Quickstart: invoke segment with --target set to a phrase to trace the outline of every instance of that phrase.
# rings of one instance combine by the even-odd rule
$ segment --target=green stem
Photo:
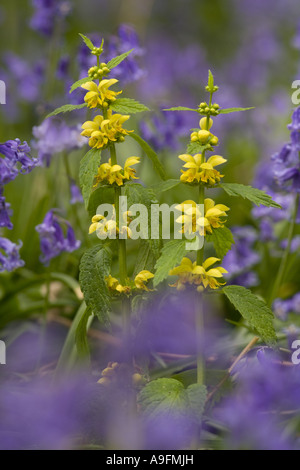
[[[288,242],[283,256],[281,262],[275,282],[268,302],[270,306],[278,294],[278,292],[284,278],[290,253],[291,247],[292,242],[294,235],[299,204],[299,194],[297,194],[293,211],[291,225],[290,223],[288,238]]]
[[[126,243],[126,239],[120,239],[119,237],[118,242],[119,268],[120,272],[120,282],[122,285],[126,285],[127,279],[127,264]],[[123,296],[122,307],[123,324],[123,328],[126,338],[129,334],[130,324],[130,300],[127,296]],[[115,205],[116,219],[117,227],[120,228],[120,213],[119,215],[120,208],[120,204],[121,188],[116,186],[115,191]],[[112,166],[117,164],[117,158],[116,151],[114,143],[110,148],[111,162]]]

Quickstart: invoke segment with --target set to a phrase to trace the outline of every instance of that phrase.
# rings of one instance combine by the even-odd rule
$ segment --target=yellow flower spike
[[[131,178],[134,179],[139,179],[134,175],[136,174],[136,170],[130,167],[139,163],[140,163],[140,158],[138,157],[129,157],[126,161],[124,167],[124,178],[128,180]]]
[[[143,270],[136,276],[134,282],[137,289],[145,290],[146,291],[150,291],[150,289],[144,284],[154,277],[154,273],[153,275],[150,271],[144,270]]]
[[[169,275],[177,275],[179,278],[176,283],[171,286],[178,288],[176,290],[184,290],[187,284],[193,286],[197,286],[197,291],[202,292],[204,288],[208,287],[215,289],[226,283],[221,283],[219,279],[222,278],[223,273],[228,273],[223,267],[214,268],[207,270],[211,266],[220,261],[218,258],[211,257],[204,262],[202,266],[198,266],[196,262],[192,263],[192,261],[188,258],[183,258],[180,265],[169,272]]]
[[[199,180],[200,180],[205,183],[209,183],[209,184],[213,185],[220,182],[221,178],[225,175],[221,175],[214,167],[222,164],[226,162],[227,160],[220,156],[216,155],[210,157],[207,161],[207,162],[200,164],[200,169],[202,170],[199,174]]]
[[[207,118],[206,117],[202,118],[199,122],[199,125],[202,130],[207,130]],[[209,125],[208,130],[210,130],[213,124],[213,121],[210,117],[209,121]]]

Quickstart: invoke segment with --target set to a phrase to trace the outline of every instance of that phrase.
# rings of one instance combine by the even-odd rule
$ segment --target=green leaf
[[[89,318],[90,318],[92,314],[91,309],[87,308],[84,314],[81,318],[76,330],[75,336],[75,340],[78,353],[79,357],[88,357],[90,353],[89,351],[89,347],[87,339],[87,334]]]
[[[205,145],[200,144],[202,143],[196,142],[190,142],[187,147],[187,149],[186,153],[190,154],[191,155],[202,153],[204,150],[212,148],[211,147],[211,146],[207,144]]]
[[[70,89],[70,92],[68,93],[71,93],[76,89],[80,87],[84,84],[93,80],[89,77],[85,77],[79,80],[74,83],[73,84]]]
[[[198,112],[198,110],[197,109],[187,108],[189,107],[177,106],[179,107],[174,107],[167,109],[163,109],[163,111],[189,111]]]
[[[180,180],[178,179],[169,179],[167,180],[151,186],[150,187],[154,192],[155,194],[159,194],[163,192],[168,191],[176,187],[180,184],[182,184]]]
[[[62,376],[66,376],[66,373],[70,373],[79,359],[77,350],[75,337],[78,326],[86,312],[87,308],[85,302],[83,302],[78,310],[70,328],[61,353],[59,358],[55,372],[55,380]]]
[[[273,320],[274,316],[272,312],[265,302],[252,293],[251,291],[241,286],[230,285],[222,289],[223,292],[229,300],[249,324],[253,328],[257,331],[258,336],[267,344],[274,345],[277,340],[276,333],[273,324]]]
[[[141,112],[150,111],[148,107],[141,103],[133,99],[127,98],[120,98],[115,101],[115,102],[111,103],[111,107],[115,112],[123,114],[133,114]]]
[[[193,384],[188,387],[187,390],[188,400],[189,398],[190,410],[191,410],[193,415],[194,415],[197,422],[201,422],[205,407],[207,395],[207,390],[205,386],[197,384]]]
[[[273,201],[272,197],[263,191],[252,187],[241,184],[235,183],[222,183],[220,186],[231,196],[235,197],[239,196],[252,202],[258,206],[263,205],[267,207],[273,207],[281,209],[281,206],[274,201]]]
[[[214,229],[212,234],[207,234],[206,238],[208,242],[212,242],[214,245],[216,253],[218,258],[222,259],[227,253],[235,242],[233,236],[231,232],[227,227],[222,227],[224,228],[220,228]]]
[[[153,283],[154,287],[155,287],[167,278],[171,269],[180,264],[182,259],[186,252],[186,240],[171,240],[165,244],[162,250],[161,256],[158,260],[155,267],[156,271]]]
[[[86,209],[88,209],[89,201],[92,192],[94,179],[97,173],[97,171],[101,161],[101,150],[97,149],[91,149],[83,158],[80,163],[79,175],[81,190],[82,188],[82,193],[85,204]]]
[[[167,178],[164,168],[154,150],[138,135],[134,133],[132,133],[128,135],[139,143],[139,144],[153,164],[155,170],[162,180],[166,180]]]
[[[78,105],[74,105],[68,104],[58,108],[54,110],[54,111],[47,115],[45,119],[55,116],[62,113],[70,112],[74,110],[78,110],[87,107],[87,103],[85,103]]]
[[[88,204],[88,208],[87,209],[91,218],[97,213],[97,209],[99,205],[109,203],[113,204],[114,202],[114,189],[112,186],[108,185],[102,185],[92,192],[89,198]]]
[[[135,266],[133,276],[134,277],[140,272],[145,269],[150,271],[151,273],[154,268],[155,263],[153,254],[151,248],[150,244],[145,240],[141,240],[139,250],[138,250],[135,262]]]
[[[108,62],[107,66],[110,70],[114,68],[127,58],[128,56],[134,49],[131,49],[131,50],[116,57],[112,59]]]
[[[208,77],[208,86],[211,92],[213,91],[214,85],[214,77],[211,71],[212,70],[209,70]]]
[[[185,425],[189,426],[193,422],[201,423],[202,417],[204,410],[207,394],[206,387],[195,384],[185,389],[183,385],[180,381],[170,378],[160,378],[149,383],[142,389],[138,396],[138,404],[143,414],[154,421],[162,416],[172,416],[172,418],[189,418]]]
[[[105,279],[110,273],[112,259],[112,255],[109,249],[102,244],[102,245],[95,246],[88,250],[83,256],[80,263],[80,271],[79,282],[87,305],[92,311],[99,318],[100,322],[107,326],[109,325],[109,316],[111,309],[109,293],[106,284]]]
[[[235,108],[221,109],[220,108],[219,113],[222,114],[227,114],[236,112],[245,111],[253,109],[256,109],[253,107],[243,108],[233,107]]]
[[[168,378],[162,378],[150,382],[142,389],[138,396],[138,403],[142,412],[153,419],[161,417],[161,415],[175,414],[186,415],[187,409],[187,393],[182,383],[174,379]]]
[[[94,46],[92,42],[89,38],[84,35],[80,33],[79,34],[88,48],[91,50],[93,50]]]

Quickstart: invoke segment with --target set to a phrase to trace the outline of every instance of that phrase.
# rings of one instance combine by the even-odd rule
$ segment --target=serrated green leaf
[[[208,77],[208,86],[211,92],[212,90],[213,92],[214,82],[214,77],[211,71],[212,70],[209,70]]]
[[[214,245],[215,250],[218,258],[222,259],[227,253],[235,242],[232,234],[230,230],[226,227],[221,227],[223,228],[214,229],[212,234],[207,234],[206,238],[208,242],[212,242]]]
[[[154,192],[156,194],[160,194],[160,193],[168,191],[176,187],[181,184],[182,184],[180,180],[178,179],[169,179],[167,180],[151,186],[150,187]]]
[[[190,409],[196,420],[199,424],[201,422],[205,407],[206,400],[207,396],[207,390],[205,386],[197,384],[192,384],[194,385],[190,385],[187,389],[187,393],[189,401]]]
[[[125,114],[133,114],[141,112],[150,111],[148,107],[141,103],[133,99],[127,98],[120,98],[115,101],[116,102],[111,103],[111,106],[112,110],[118,113]]]
[[[198,110],[196,109],[194,109],[182,106],[177,106],[179,107],[174,107],[166,109],[163,109],[163,111],[187,111],[198,112]]]
[[[169,272],[176,266],[179,265],[186,252],[186,240],[171,240],[164,245],[161,255],[156,264],[155,267],[156,270],[155,275],[153,282],[154,288],[163,281],[169,276]]]
[[[79,357],[85,357],[89,356],[89,347],[87,339],[87,332],[89,319],[92,314],[92,311],[88,308],[87,308],[84,314],[81,318],[76,330],[75,337],[75,341]]]
[[[80,87],[84,84],[93,80],[89,77],[85,77],[79,80],[74,83],[73,84],[70,89],[70,92],[68,93],[71,93],[76,89]]]
[[[80,163],[79,176],[80,184],[82,191],[82,193],[85,204],[86,209],[88,209],[89,201],[92,192],[94,179],[101,161],[101,150],[97,149],[91,149],[83,158]]]
[[[233,107],[235,108],[221,109],[220,108],[219,113],[222,114],[227,114],[236,112],[245,111],[253,109],[256,109],[253,107],[243,108]]]
[[[231,285],[232,286],[227,286],[222,289],[223,292],[229,300],[239,312],[242,316],[257,333],[262,340],[268,344],[273,345],[276,343],[277,339],[275,330],[273,324],[274,315],[270,309],[264,301],[256,296],[248,289],[241,286]]]
[[[91,50],[93,50],[94,46],[92,42],[89,38],[84,35],[80,33],[79,34],[88,48]]]
[[[134,133],[130,133],[129,136],[139,143],[139,144],[153,164],[153,166],[155,170],[162,180],[166,180],[167,178],[165,171],[165,170],[158,157],[155,151],[138,135]]]
[[[263,205],[267,207],[273,207],[281,209],[281,206],[274,201],[273,201],[272,197],[263,191],[252,187],[241,184],[235,183],[222,183],[220,186],[226,191],[228,195],[236,197],[239,196],[252,202],[258,206]]]
[[[120,55],[112,59],[108,62],[107,66],[110,70],[114,68],[127,58],[128,56],[134,49],[131,49],[131,50]]]
[[[191,155],[202,153],[205,150],[209,148],[210,148],[210,146],[206,144],[207,145],[202,145],[201,143],[197,142],[190,142],[187,147],[186,153],[187,153]]]
[[[72,104],[63,105],[63,106],[56,109],[54,111],[47,115],[45,119],[55,116],[62,113],[70,112],[76,110],[82,109],[85,107],[87,107],[87,103],[82,103],[84,104],[76,105],[70,105]]]
[[[148,270],[153,273],[155,263],[155,259],[153,253],[151,249],[151,245],[145,240],[141,240],[139,249],[136,258],[135,262],[135,266],[133,276],[134,277],[140,272],[143,270]]]
[[[111,302],[105,279],[110,273],[112,258],[110,250],[102,244],[102,245],[95,246],[88,250],[83,256],[80,263],[80,273],[79,280],[86,304],[105,326],[109,326],[109,316],[111,309]]]
[[[112,186],[108,185],[102,185],[104,186],[99,186],[97,189],[92,192],[89,198],[88,207],[87,209],[91,218],[97,213],[97,210],[98,206],[105,203],[112,204],[114,203],[114,189]]]

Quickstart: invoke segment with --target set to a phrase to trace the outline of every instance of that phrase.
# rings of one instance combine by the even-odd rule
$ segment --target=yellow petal
[[[211,257],[207,259],[206,259],[203,264],[203,266],[205,270],[209,267],[217,262],[221,261],[220,260],[219,258]]]

